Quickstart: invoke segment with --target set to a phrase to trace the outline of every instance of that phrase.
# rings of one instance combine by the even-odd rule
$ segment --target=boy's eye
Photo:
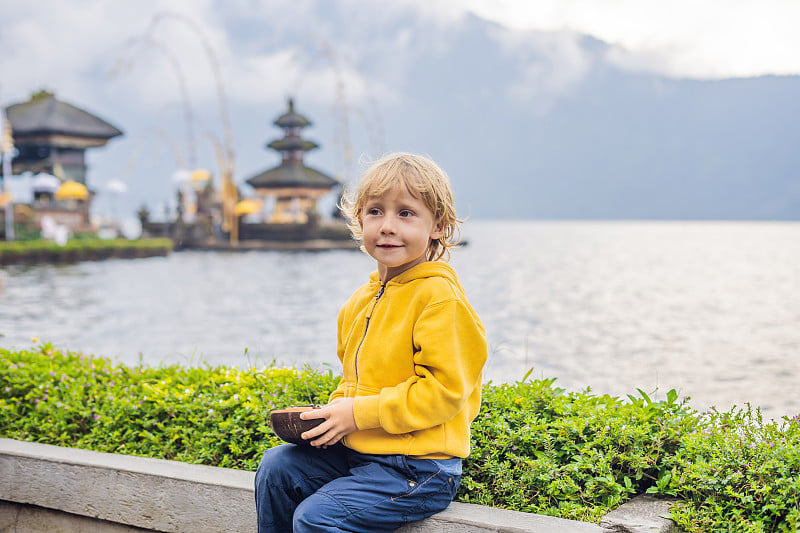
[[[404,217],[406,217],[413,216],[413,212],[409,210],[402,210],[401,212],[400,210],[399,216]]]
[[[380,210],[377,208],[371,208],[367,209],[367,214],[372,215],[378,215],[380,214]]]

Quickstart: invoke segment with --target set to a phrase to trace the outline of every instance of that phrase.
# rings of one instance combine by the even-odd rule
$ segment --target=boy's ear
[[[440,223],[435,225],[430,237],[432,240],[441,239],[444,235],[444,225]]]

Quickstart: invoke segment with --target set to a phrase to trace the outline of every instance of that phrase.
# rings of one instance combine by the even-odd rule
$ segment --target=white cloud
[[[518,101],[524,102],[529,108],[539,112],[545,112],[559,99],[580,83],[589,70],[592,61],[588,52],[581,43],[582,35],[572,32],[535,32],[518,30],[510,31],[494,32],[494,37],[503,47],[506,54],[521,58],[520,63],[526,66],[517,73],[517,78],[507,89],[507,95]]]
[[[274,49],[242,52],[242,43],[223,26],[228,20],[264,21],[265,32],[290,32],[308,24],[309,40],[323,40],[329,35],[368,31],[371,17],[413,14],[432,27],[426,47],[435,47],[445,33],[444,28],[462,21],[467,9],[513,28],[541,30],[566,35],[578,32],[593,35],[612,45],[607,59],[618,66],[676,76],[716,77],[800,73],[800,42],[793,25],[800,17],[800,3],[793,0],[676,0],[669,2],[650,0],[439,0],[393,0],[376,9],[366,9],[356,0],[338,0],[339,8],[353,10],[354,24],[347,28],[328,27],[310,3],[288,0],[264,2],[232,1],[224,4],[225,13],[211,0],[145,0],[137,3],[79,0],[56,2],[44,0],[36,3],[6,3],[0,10],[3,26],[0,47],[7,52],[0,56],[0,99],[16,102],[40,87],[56,88],[65,99],[75,99],[97,91],[97,80],[130,51],[129,39],[143,38],[154,14],[164,10],[180,15],[162,18],[152,36],[179,61],[196,105],[216,101],[216,82],[201,39],[192,27],[197,25],[216,54],[231,94],[238,98],[259,98],[253,94],[285,93],[283,81],[317,77],[317,83],[328,83],[329,74],[309,74],[292,63],[294,51]],[[130,77],[111,79],[111,87],[131,98],[151,105],[177,96],[176,73],[161,51],[138,52]],[[566,43],[551,49],[568,68],[551,79],[552,89],[569,85],[581,71],[581,60]],[[533,64],[525,75],[529,82],[539,68],[551,73],[545,65]],[[402,37],[402,27],[395,36],[386,35],[381,47]],[[342,68],[357,78],[354,60]],[[274,73],[279,69],[284,74],[276,84]],[[402,69],[402,57],[393,59]],[[371,20],[373,27],[381,21]]]
[[[594,36],[616,47],[611,59],[628,68],[646,70],[678,77],[713,78],[752,76],[767,74],[800,74],[800,34],[795,27],[800,17],[800,2],[792,0],[674,0],[667,2],[659,0],[612,0],[601,2],[594,0],[465,0],[457,4],[483,17],[514,28],[550,31],[576,31]]]

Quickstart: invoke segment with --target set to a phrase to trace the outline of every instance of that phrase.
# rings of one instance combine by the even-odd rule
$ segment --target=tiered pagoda
[[[7,117],[12,126],[14,142],[19,154],[12,160],[12,174],[20,174],[27,171],[54,175],[64,182],[70,180],[86,185],[86,172],[85,149],[104,146],[111,138],[122,135],[122,131],[100,118],[82,109],[56,99],[52,92],[40,91],[32,95],[29,101],[12,105],[7,108]]]
[[[333,189],[339,182],[326,174],[305,165],[303,159],[305,153],[319,147],[316,143],[303,139],[301,135],[303,128],[310,126],[311,122],[305,117],[295,112],[293,100],[289,98],[287,112],[276,119],[273,123],[284,130],[284,137],[269,143],[267,147],[280,152],[282,159],[281,164],[249,178],[246,182],[254,188],[257,195],[266,199],[274,197],[274,208],[268,220],[272,223],[308,223],[317,212],[316,206],[318,199]]]
[[[87,168],[85,156],[86,149],[105,146],[110,139],[124,134],[119,129],[91,113],[55,98],[54,94],[47,91],[39,91],[31,96],[29,101],[11,105],[6,108],[6,115],[12,129],[13,138],[17,154],[12,160],[12,174],[17,175],[29,172],[34,174],[33,188],[32,221],[39,227],[46,216],[75,232],[88,232],[93,231],[90,221],[90,209],[93,193],[87,186]]]

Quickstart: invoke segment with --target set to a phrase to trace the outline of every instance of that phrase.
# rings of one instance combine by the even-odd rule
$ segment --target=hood
[[[415,266],[396,276],[388,281],[387,285],[394,285],[403,284],[420,279],[434,277],[442,277],[459,287],[462,287],[455,271],[449,264],[439,261],[427,261]],[[370,282],[381,284],[378,272],[376,271],[370,275]]]

